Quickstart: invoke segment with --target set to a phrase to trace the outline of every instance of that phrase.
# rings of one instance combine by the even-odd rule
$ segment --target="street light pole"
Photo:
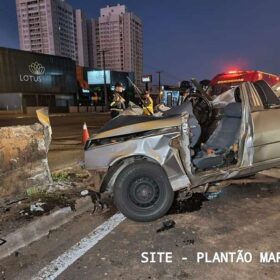
[[[159,94],[159,103],[161,100],[160,101],[161,98],[160,94],[161,92],[161,73],[164,71],[157,71],[158,75],[158,80]]]
[[[102,54],[103,66],[104,82],[104,91],[105,107],[105,111],[109,110],[108,109],[108,97],[107,88],[106,75],[106,71],[105,56],[105,52],[107,51],[103,50],[102,49]]]

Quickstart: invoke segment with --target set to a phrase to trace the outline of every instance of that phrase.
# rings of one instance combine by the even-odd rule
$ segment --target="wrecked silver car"
[[[149,221],[157,219],[168,212],[174,200],[174,192],[179,191],[189,193],[206,190],[206,186],[225,180],[240,178],[280,165],[280,100],[266,82],[259,81],[254,83],[246,82],[210,101],[204,96],[200,96],[201,101],[197,102],[197,96],[178,106],[166,111],[160,116],[129,116],[121,115],[108,122],[85,146],[85,160],[86,168],[99,175],[96,185],[101,192],[110,192],[113,196],[116,207],[127,217],[136,221]]]

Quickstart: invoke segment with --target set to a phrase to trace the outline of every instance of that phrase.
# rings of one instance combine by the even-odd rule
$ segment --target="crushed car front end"
[[[162,167],[168,178],[174,192],[175,191],[187,187],[190,183],[179,154],[180,147],[179,140],[182,134],[182,129],[186,129],[186,120],[188,115],[163,118],[145,118],[137,116],[121,116],[106,127],[101,130],[98,134],[88,141],[85,147],[85,162],[86,168],[95,174],[95,189],[102,192],[107,191],[112,192],[114,183],[116,179],[124,168],[136,161],[143,160],[154,163]]]

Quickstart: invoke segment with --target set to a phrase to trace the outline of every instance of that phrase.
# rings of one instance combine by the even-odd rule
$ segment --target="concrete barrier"
[[[23,192],[29,187],[45,186],[53,182],[50,174],[47,157],[47,154],[50,142],[49,130],[40,124],[33,124],[35,125],[26,126],[4,127],[0,128],[0,197]]]

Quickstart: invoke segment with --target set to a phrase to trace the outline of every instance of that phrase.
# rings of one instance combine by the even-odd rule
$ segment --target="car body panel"
[[[261,111],[255,112],[252,113],[252,117],[254,126],[254,146],[255,152],[254,159],[254,163],[260,162],[273,159],[280,159],[280,139],[279,126],[280,126],[278,121],[275,121],[280,119],[280,109],[266,109]]]
[[[130,134],[147,131],[159,129],[172,127],[175,126],[179,126],[182,122],[182,118],[179,116],[175,116],[168,118],[155,120],[142,122],[143,123],[138,123],[124,126],[105,131],[97,134],[93,137],[94,140],[98,139],[102,139],[104,138],[120,136]]]
[[[190,184],[188,177],[185,172],[179,153],[179,151],[170,145],[171,140],[181,135],[180,128],[183,120],[181,116],[180,118],[171,118],[176,119],[176,123],[172,122],[172,123],[177,125],[178,129],[175,131],[161,133],[150,136],[139,137],[128,140],[125,142],[114,143],[95,147],[85,152],[86,169],[93,170],[108,171],[110,167],[127,158],[145,158],[161,165],[165,171],[168,177],[172,187],[175,190],[186,187]],[[178,120],[180,119],[180,124],[178,127]],[[187,116],[183,117],[187,119]]]
[[[272,108],[265,108],[265,107],[256,89],[249,83],[244,84],[248,90],[249,89],[251,94],[247,95],[249,100],[250,108],[251,121],[251,125],[253,132],[253,150],[254,148],[253,164],[259,163],[263,165],[267,161],[280,159],[280,126],[278,121],[277,121],[280,117],[280,107]]]

